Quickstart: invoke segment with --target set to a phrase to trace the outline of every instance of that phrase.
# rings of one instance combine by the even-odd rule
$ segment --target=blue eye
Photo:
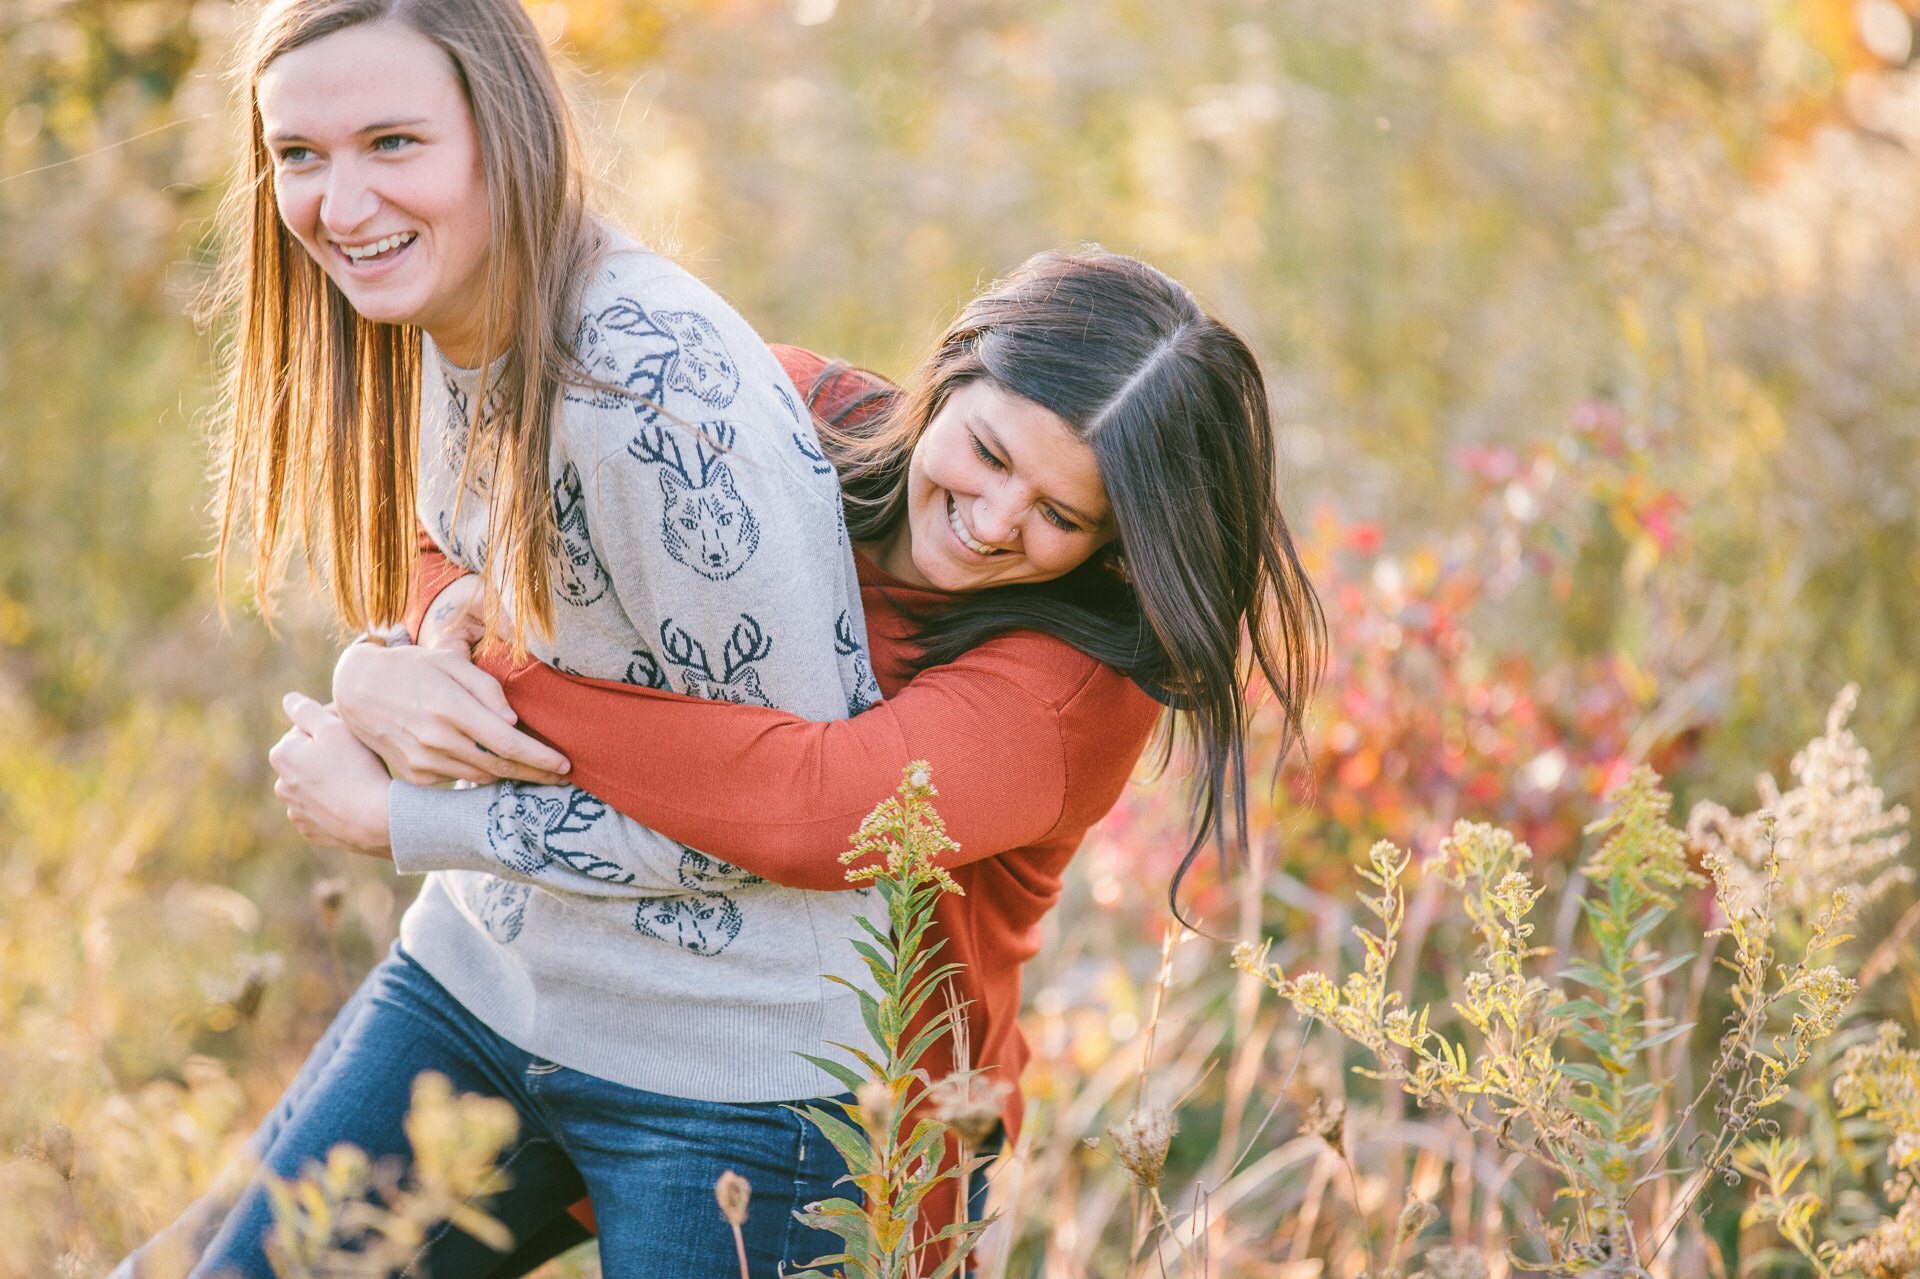
[[[311,150],[303,146],[288,146],[281,151],[278,156],[280,163],[288,165],[296,165],[304,162],[312,156]]]
[[[376,138],[372,147],[377,151],[394,152],[417,141],[406,135],[390,134]]]

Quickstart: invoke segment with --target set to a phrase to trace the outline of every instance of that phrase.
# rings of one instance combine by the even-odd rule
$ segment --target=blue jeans
[[[491,1273],[489,1279],[518,1279],[536,1270],[547,1261],[594,1237],[593,1232],[570,1215],[563,1214],[534,1234],[519,1239],[512,1254],[501,1260]],[[969,1190],[968,1220],[977,1221],[984,1219],[988,1201],[990,1164],[983,1166],[974,1176]],[[982,1146],[979,1152],[995,1160],[1001,1154],[1004,1142],[1004,1132],[997,1130]],[[850,1198],[854,1195],[851,1187],[842,1187],[840,1193]],[[973,1274],[973,1263],[970,1258],[967,1275]]]
[[[449,1076],[456,1091],[504,1097],[520,1114],[520,1133],[500,1156],[513,1188],[490,1201],[489,1211],[526,1244],[574,1238],[563,1219],[567,1207],[590,1194],[598,1220],[602,1271],[611,1279],[738,1274],[732,1231],[718,1210],[713,1185],[730,1168],[754,1187],[744,1234],[751,1274],[769,1276],[839,1250],[834,1236],[802,1226],[792,1214],[803,1205],[832,1196],[847,1167],[829,1142],[783,1103],[716,1103],[663,1096],[599,1079],[526,1054],[484,1026],[397,945],[347,1003],[253,1140],[249,1149],[267,1171],[294,1178],[336,1143],[351,1142],[375,1158],[410,1154],[403,1126],[415,1076],[429,1069]],[[271,1279],[262,1243],[272,1221],[263,1182],[257,1175],[227,1211],[199,1204],[182,1219],[180,1230],[211,1232],[192,1279],[228,1274]],[[487,1276],[508,1259],[450,1226],[429,1239],[415,1267],[443,1276]],[[115,1274],[138,1275],[140,1253]]]

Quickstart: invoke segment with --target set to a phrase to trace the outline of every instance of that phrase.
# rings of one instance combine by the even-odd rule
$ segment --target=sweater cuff
[[[424,874],[438,870],[472,870],[498,874],[501,868],[488,852],[488,816],[496,786],[461,789],[419,786],[396,780],[390,783],[388,808],[390,844],[395,868],[401,874]]]

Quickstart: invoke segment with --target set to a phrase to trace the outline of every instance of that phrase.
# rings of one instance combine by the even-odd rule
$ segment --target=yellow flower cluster
[[[882,800],[862,822],[853,839],[853,847],[839,857],[843,864],[860,863],[845,876],[852,883],[868,882],[885,875],[907,882],[930,881],[946,892],[964,896],[962,888],[936,860],[941,852],[958,852],[960,846],[948,836],[939,817],[928,801],[938,793],[931,780],[931,766],[924,761],[915,761],[906,766],[898,792]]]

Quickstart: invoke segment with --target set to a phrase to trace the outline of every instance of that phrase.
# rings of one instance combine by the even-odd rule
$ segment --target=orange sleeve
[[[922,758],[931,764],[938,808],[960,850],[948,864],[961,865],[1036,843],[1082,817],[1069,797],[1117,795],[1146,741],[1158,708],[1121,675],[1051,641],[1010,635],[989,641],[952,663],[923,672],[889,699],[849,720],[817,723],[780,710],[721,703],[615,683],[566,676],[535,662],[512,669],[499,649],[482,655],[481,665],[500,678],[523,726],[543,737],[572,760],[570,780],[646,826],[785,886],[815,890],[847,888],[840,856],[863,817],[898,786],[905,763]],[[1071,660],[1032,660],[1035,643],[1067,652]]]

